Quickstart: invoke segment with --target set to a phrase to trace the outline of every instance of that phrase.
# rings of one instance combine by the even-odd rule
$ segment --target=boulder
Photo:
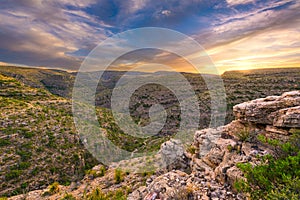
[[[191,173],[190,163],[191,159],[187,154],[182,144],[179,140],[172,139],[162,144],[161,147],[160,153],[162,160],[162,164],[167,170],[168,171],[175,170],[177,169],[187,173]]]

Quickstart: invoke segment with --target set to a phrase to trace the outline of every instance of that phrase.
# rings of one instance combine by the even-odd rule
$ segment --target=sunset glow
[[[220,73],[229,70],[234,70],[266,68],[300,67],[300,1],[296,0],[242,0],[234,1],[230,0],[214,1],[201,0],[191,1],[159,1],[155,2],[147,0],[118,1],[114,4],[109,0],[67,1],[57,0],[53,1],[33,0],[29,1],[23,0],[19,4],[12,1],[5,0],[0,9],[0,47],[1,51],[0,58],[0,65],[44,66],[50,68],[56,68],[68,70],[77,70],[88,53],[102,41],[115,34],[128,30],[147,26],[168,28],[185,34],[196,40],[202,46],[213,61]],[[180,58],[176,58],[168,52],[149,52],[141,52],[136,55],[125,56],[123,60],[116,61],[117,65],[113,69],[126,70],[129,65],[135,66],[141,63],[150,63],[154,61],[172,66],[178,71],[186,71],[193,72],[185,61]]]

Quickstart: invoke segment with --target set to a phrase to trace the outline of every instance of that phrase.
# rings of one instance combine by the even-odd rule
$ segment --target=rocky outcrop
[[[189,174],[176,170],[171,171],[156,178],[145,187],[135,191],[131,194],[129,199],[144,199],[146,200],[155,199],[247,199],[241,194],[237,194],[233,187],[234,183],[239,179],[244,179],[243,174],[236,166],[237,163],[250,163],[254,165],[260,164],[259,156],[276,153],[267,145],[262,143],[257,140],[257,135],[263,135],[269,138],[275,138],[284,141],[286,141],[294,128],[300,128],[300,91],[286,92],[280,96],[273,96],[244,103],[234,106],[233,110],[236,120],[225,126],[219,127],[215,129],[211,128],[197,131],[194,136],[194,147],[197,149],[194,155],[188,154],[179,146],[174,145],[174,142],[168,142],[162,145],[162,152],[167,152],[166,155],[176,161],[169,170],[174,169],[184,169],[189,168],[193,171]],[[182,159],[182,155],[188,155],[190,159]],[[175,144],[180,144],[176,141]]]
[[[264,124],[271,125],[277,127],[298,127],[300,123],[300,119],[299,115],[300,111],[300,91],[293,91],[285,93],[281,96],[272,96],[265,98],[255,100],[237,105],[233,107],[233,111],[236,119],[246,123]]]

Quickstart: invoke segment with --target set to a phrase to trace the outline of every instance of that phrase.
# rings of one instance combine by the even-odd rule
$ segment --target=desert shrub
[[[21,134],[25,137],[23,138],[28,138],[28,139],[32,138],[35,134],[31,132],[26,131],[22,131]]]
[[[248,128],[245,128],[239,132],[236,132],[235,134],[238,138],[240,141],[244,142],[248,140],[249,140],[251,135],[250,136],[250,132]]]
[[[30,157],[31,159],[32,153],[28,151],[18,150],[20,151],[15,152],[19,155],[20,155],[22,161],[25,161],[29,159]]]
[[[100,177],[104,176],[105,174],[105,172],[106,170],[104,166],[101,166],[99,171],[93,170],[94,169],[86,170],[85,174],[86,172],[86,175],[89,175],[93,177],[93,178]]]
[[[69,186],[71,184],[72,180],[70,180],[70,177],[64,173],[60,171],[59,175],[60,175],[59,183],[64,186]]]
[[[106,199],[105,194],[100,190],[102,189],[96,188],[95,191],[94,189],[90,195],[88,195],[87,200],[107,200],[107,197]]]
[[[25,182],[21,184],[21,188],[24,189],[26,189],[28,187],[28,183],[26,182]]]
[[[150,176],[155,174],[155,171],[151,170],[150,171],[146,170],[147,171],[144,171],[141,173],[142,177],[150,177]]]
[[[101,189],[97,188],[94,190],[93,190],[91,194],[87,196],[87,200],[121,200],[126,200],[129,192],[128,188],[126,188],[118,189],[114,191],[110,191],[106,193],[104,193]]]
[[[63,200],[76,200],[76,199],[73,195],[69,194],[65,194],[63,198],[60,199]]]
[[[55,182],[49,186],[49,193],[52,194],[58,193],[60,191],[59,184],[58,182]]]
[[[17,178],[22,174],[22,170],[12,170],[6,174],[5,177],[6,180],[11,180]]]
[[[279,147],[281,152],[276,158],[270,155],[264,156],[260,158],[262,164],[254,166],[248,163],[238,163],[237,166],[243,171],[245,176],[247,180],[238,180],[234,185],[236,189],[240,192],[248,193],[252,199],[286,199],[293,200],[300,199],[300,149],[298,145],[300,140],[300,136],[299,131],[295,131],[294,135],[291,137],[291,141],[286,143],[280,143],[276,142],[272,145],[276,145],[278,149]],[[267,138],[261,138],[260,140],[270,143]]]
[[[7,139],[0,138],[0,147],[6,146],[11,144],[11,142]]]
[[[106,170],[105,166],[101,166],[100,169],[99,176],[104,176],[106,171]]]
[[[18,169],[23,170],[27,169],[32,165],[28,162],[20,162],[18,165]]]
[[[38,174],[39,170],[38,166],[37,168],[36,166],[31,172],[32,175],[34,176]]]
[[[111,191],[106,194],[106,198],[108,199],[121,200],[125,200],[127,199],[127,195],[128,193],[126,189],[119,189],[115,191]]]
[[[232,145],[228,145],[227,148],[228,151],[231,152],[234,150],[234,146],[233,148]]]
[[[59,170],[55,167],[51,167],[50,170],[51,174],[54,174]]]
[[[193,154],[193,156],[196,152],[196,147],[193,145],[189,145],[186,149],[187,152]]]
[[[123,181],[124,179],[124,175],[122,170],[118,168],[116,170],[115,168],[114,179],[117,184]]]

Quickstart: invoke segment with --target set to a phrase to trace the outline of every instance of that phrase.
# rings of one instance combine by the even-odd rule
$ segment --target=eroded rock
[[[259,99],[239,104],[233,107],[233,112],[236,118],[236,119],[240,120],[244,122],[251,122],[257,124],[264,124],[277,126],[284,127],[292,127],[299,126],[299,118],[296,117],[299,116],[300,96],[300,91],[293,91],[285,93],[281,96],[273,96]]]
[[[163,164],[163,165],[168,171],[177,169],[183,171],[187,173],[191,172],[190,166],[190,162],[191,160],[186,153],[182,144],[179,140],[172,139],[162,144],[160,152]]]

